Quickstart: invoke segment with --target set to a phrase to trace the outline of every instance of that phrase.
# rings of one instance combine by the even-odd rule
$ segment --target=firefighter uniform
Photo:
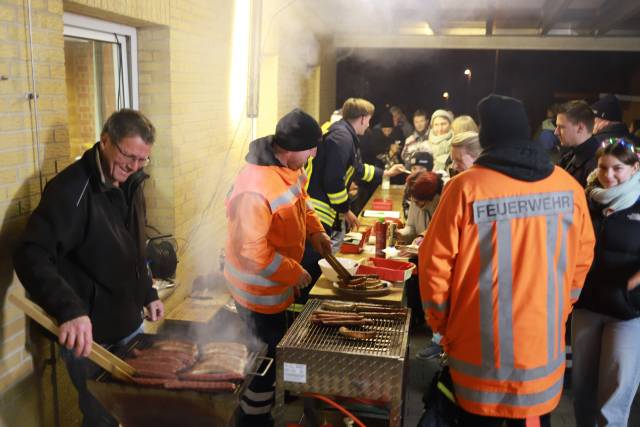
[[[354,179],[366,182],[378,181],[382,179],[383,170],[372,165],[363,163],[361,156],[358,137],[353,127],[343,119],[331,125],[322,142],[318,146],[317,155],[306,165],[306,173],[309,180],[307,190],[309,194],[311,203],[328,233],[335,229],[339,229],[338,224],[339,214],[344,214],[350,209],[348,194],[349,185]]]
[[[532,142],[516,142],[485,150],[475,166],[455,177],[447,184],[419,252],[420,288],[429,323],[433,330],[443,335],[442,344],[448,356],[457,402],[467,413],[500,418],[524,418],[548,414],[557,406],[562,392],[565,363],[564,325],[579,294],[593,257],[594,236],[583,188],[567,173],[558,167],[552,167],[546,155]],[[499,107],[518,108],[513,98],[493,100]],[[525,112],[521,106],[525,129],[520,132],[528,136]],[[493,136],[502,139],[504,128],[499,128]],[[508,123],[518,120],[507,118]]]

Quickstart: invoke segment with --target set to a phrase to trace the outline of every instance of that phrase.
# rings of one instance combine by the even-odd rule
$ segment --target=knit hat
[[[409,195],[417,200],[424,201],[429,201],[433,199],[435,195],[441,192],[442,188],[442,182],[439,175],[430,171],[425,172],[418,172],[409,176],[407,179],[407,183],[409,188]]]
[[[425,167],[429,172],[433,170],[434,163],[434,159],[433,155],[429,152],[425,151],[417,151],[412,154],[409,162],[410,166],[415,166],[413,165],[421,166]]]
[[[278,121],[274,138],[274,143],[286,150],[291,151],[304,151],[310,149],[315,148],[322,138],[322,131],[319,125],[314,118],[300,109],[296,108],[284,116]]]
[[[610,121],[617,122],[622,121],[622,113],[619,101],[617,97],[613,94],[609,94],[601,98],[593,104],[591,105],[592,111],[593,110],[596,117]]]
[[[517,99],[509,97],[492,94],[480,100],[477,107],[480,124],[479,140],[482,147],[486,148],[490,146],[503,145],[515,141],[529,141],[531,131],[523,103]]]
[[[454,118],[452,113],[446,110],[442,109],[437,109],[439,110],[434,111],[431,117],[431,123],[432,123],[434,119],[440,117],[444,118],[450,122],[451,123],[452,122]]]

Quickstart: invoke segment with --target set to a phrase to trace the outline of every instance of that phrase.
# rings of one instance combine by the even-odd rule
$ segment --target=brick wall
[[[26,32],[25,0],[3,0],[0,5],[0,73],[10,78],[0,84],[0,271],[0,425],[54,425],[54,406],[58,409],[61,426],[78,425],[79,416],[74,402],[75,396],[59,360],[51,357],[49,343],[36,328],[27,330],[24,315],[5,299],[9,291],[22,289],[13,273],[10,252],[31,211],[39,200],[41,171],[43,183],[68,164],[81,144],[94,141],[88,130],[68,119],[92,98],[90,86],[78,78],[90,71],[80,57],[67,50],[68,79],[65,79],[65,56],[62,15],[64,10],[138,27],[139,108],[152,119],[158,131],[149,171],[152,177],[147,184],[147,200],[150,222],[165,232],[175,234],[181,247],[178,281],[182,284],[167,305],[169,309],[188,293],[193,279],[217,269],[219,251],[226,237],[224,197],[243,162],[251,135],[251,122],[243,115],[232,117],[229,106],[236,95],[230,92],[234,2],[225,0],[33,0],[34,54],[39,113],[40,168],[35,158],[34,112],[25,94],[31,91]],[[279,116],[298,105],[319,116],[323,101],[322,64],[299,67],[295,52],[279,52],[277,46],[270,62],[271,74],[267,93],[273,106],[259,120],[262,129],[272,131]],[[278,31],[269,36],[280,46]],[[284,1],[265,2],[278,8]]]

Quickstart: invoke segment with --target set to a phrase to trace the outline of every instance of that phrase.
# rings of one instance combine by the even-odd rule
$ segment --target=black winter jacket
[[[106,187],[102,182],[97,163],[97,143],[77,161],[62,171],[47,184],[39,204],[31,215],[22,239],[14,255],[15,271],[31,298],[60,323],[85,315],[89,316],[92,322],[94,341],[105,344],[114,343],[132,333],[142,323],[142,307],[158,298],[144,259],[144,230],[145,216],[142,183],[148,176],[141,170],[130,177],[120,188]]]
[[[600,146],[601,142],[596,138],[592,136],[581,144],[573,148],[563,155],[558,165],[569,173],[584,187],[586,187],[588,175],[597,167],[597,163],[595,155]]]
[[[640,311],[631,304],[627,287],[627,280],[640,269],[640,240],[636,238],[640,233],[640,200],[630,207],[607,216],[602,213],[603,206],[590,201],[590,207],[596,238],[595,256],[576,307],[585,309],[624,320],[640,317]]]

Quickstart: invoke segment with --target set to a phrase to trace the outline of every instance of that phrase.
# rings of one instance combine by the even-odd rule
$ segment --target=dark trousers
[[[425,326],[425,314],[423,310],[421,297],[420,293],[418,275],[412,275],[405,283],[405,289],[407,301],[407,305],[411,310],[411,317],[412,325],[420,327]]]
[[[103,370],[88,359],[83,357],[76,357],[71,350],[61,346],[61,358],[65,362],[69,376],[78,393],[78,400],[80,409],[83,415],[82,427],[118,427],[118,422],[110,414],[90,392],[87,387],[87,381],[96,379]],[[126,345],[130,340],[143,331],[141,325],[138,329],[115,344],[111,345],[103,345],[113,352],[117,352],[119,348]]]
[[[276,376],[274,363],[263,377],[257,376],[251,382],[241,400],[240,406],[241,410],[237,420],[237,427],[269,426],[273,424],[270,413],[273,406],[275,393],[275,380]],[[263,314],[251,311],[239,304],[235,304],[240,317],[254,335],[267,345],[267,357],[275,358],[276,346],[285,334],[287,326],[285,312],[274,314]]]
[[[527,427],[527,419],[514,419],[493,417],[483,416],[472,414],[462,410],[460,421],[460,427],[503,427],[506,423],[506,427]],[[550,414],[540,416],[540,427],[551,427],[550,418]]]
[[[310,274],[311,278],[310,285],[300,290],[300,295],[296,297],[295,302],[298,304],[306,304],[311,289],[321,274],[321,270],[317,262],[321,259],[321,255],[314,250],[309,240],[305,241],[305,248],[303,257],[300,263],[303,268]]]

